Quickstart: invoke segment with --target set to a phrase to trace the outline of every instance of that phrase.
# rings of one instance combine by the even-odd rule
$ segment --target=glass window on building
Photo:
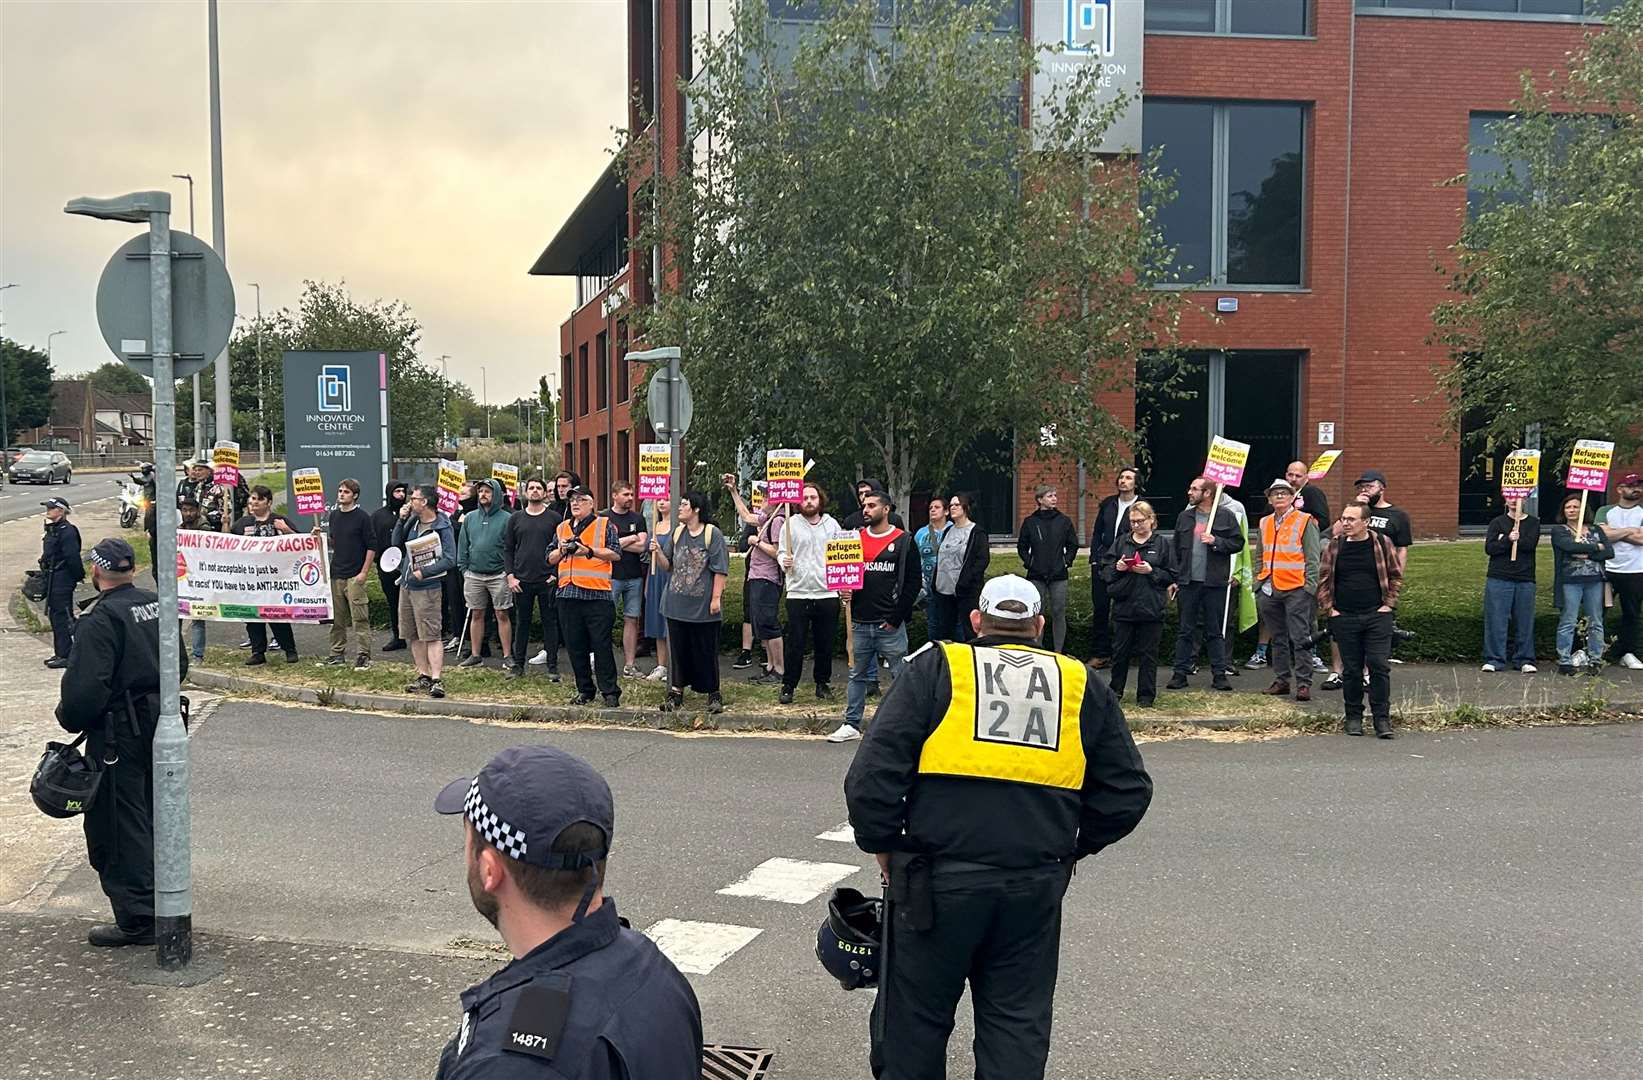
[[[1294,287],[1302,284],[1305,105],[1285,103],[1225,103],[1149,99],[1143,102],[1143,140],[1146,151],[1160,151],[1160,168],[1175,181],[1175,198],[1158,209],[1165,240],[1177,249],[1171,280],[1188,283]]]
[[[1467,216],[1470,221],[1490,205],[1521,202],[1526,198],[1527,170],[1524,161],[1504,159],[1496,147],[1496,136],[1499,126],[1513,122],[1512,115],[1501,113],[1472,113],[1468,120]]]
[[[1150,32],[1202,33],[1269,36],[1303,36],[1309,33],[1309,11],[1311,0],[1147,0],[1145,11],[1145,28]]]
[[[1479,15],[1500,14],[1526,16],[1552,16],[1590,18],[1602,17],[1613,11],[1622,0],[1356,0],[1357,9],[1419,12],[1424,14],[1454,12]],[[1149,6],[1158,0],[1149,0]]]

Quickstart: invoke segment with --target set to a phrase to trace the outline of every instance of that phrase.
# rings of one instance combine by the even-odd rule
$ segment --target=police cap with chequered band
[[[577,869],[595,864],[606,857],[614,835],[613,797],[605,779],[584,760],[551,746],[520,746],[501,751],[474,777],[454,780],[437,795],[434,808],[441,814],[463,814],[484,841],[513,859],[548,869]],[[602,831],[606,843],[603,851],[559,853],[550,850],[561,832],[570,825],[586,822]]]
[[[110,572],[125,572],[133,570],[135,565],[135,554],[130,544],[120,538],[105,538],[91,550],[90,559],[95,566]]]

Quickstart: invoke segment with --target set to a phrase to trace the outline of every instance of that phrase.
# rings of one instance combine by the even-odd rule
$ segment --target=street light
[[[442,406],[442,450],[448,448],[450,440],[448,422],[449,418],[448,407],[448,383],[447,362],[449,358],[449,354],[442,354],[439,358],[441,365]]]
[[[192,376],[191,386],[192,396],[192,426],[195,458],[198,459],[201,451],[201,405],[200,398],[201,386],[199,373],[195,372]],[[171,174],[173,178],[183,179],[188,183],[189,203],[189,234],[195,235],[194,200],[194,182],[191,174]]]
[[[491,422],[488,403],[488,392],[486,380],[486,368],[482,365],[481,369],[482,377],[482,404],[484,409],[486,422],[486,437],[488,441],[491,436]]]
[[[256,327],[255,331],[257,374],[258,447],[259,455],[259,468],[266,468],[266,426],[264,410],[264,375],[260,342],[261,320],[260,284],[256,282],[248,282],[256,291]]]
[[[157,499],[156,568],[159,610],[174,616],[159,618],[160,713],[152,739],[156,949],[159,966],[166,971],[186,967],[192,959],[191,891],[188,740],[179,710],[180,624],[175,615],[178,603],[176,574],[158,570],[176,565],[178,510],[174,498]],[[174,358],[172,303],[171,195],[163,191],[140,191],[110,199],[74,198],[65,207],[65,212],[106,220],[148,225],[151,329],[149,347],[153,365],[154,463],[158,477],[174,477],[176,468]]]
[[[48,367],[50,366],[52,357],[53,338],[57,336],[68,332],[60,329],[49,332],[47,341],[48,349]]]

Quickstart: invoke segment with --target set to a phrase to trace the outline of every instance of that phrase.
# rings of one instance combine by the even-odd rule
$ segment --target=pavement
[[[850,843],[839,789],[854,748],[772,736],[693,736],[344,713],[225,701],[193,735],[195,919],[206,956],[223,962],[225,975],[196,989],[159,989],[129,981],[142,959],[115,961],[80,944],[87,921],[106,911],[93,874],[77,864],[43,896],[0,921],[14,944],[0,960],[0,989],[9,1004],[0,1076],[59,1076],[89,1059],[108,1063],[90,1076],[239,1076],[242,1070],[365,1080],[427,1071],[456,1019],[455,990],[485,974],[470,949],[495,935],[473,911],[462,879],[460,825],[431,813],[432,794],[506,745],[545,739],[588,758],[612,781],[619,813],[609,886],[621,913],[664,943],[697,988],[709,1039],[774,1049],[773,1080],[824,1080],[863,1075],[869,993],[843,993],[815,965],[814,934],[833,883],[871,888],[870,860]],[[1627,1075],[1643,1049],[1637,1018],[1643,1005],[1642,725],[1413,733],[1391,743],[1323,736],[1248,742],[1173,741],[1143,746],[1158,794],[1136,835],[1082,865],[1067,898],[1051,1077],[1528,1077],[1603,1078]],[[962,1008],[950,1068],[964,1075],[970,1024]],[[96,1013],[66,1041],[55,1025]]]

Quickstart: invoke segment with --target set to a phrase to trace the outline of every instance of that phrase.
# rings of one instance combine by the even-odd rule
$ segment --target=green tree
[[[1030,132],[1021,126],[1021,92],[1046,56],[1017,33],[991,33],[991,6],[950,0],[901,5],[895,26],[875,25],[879,3],[830,0],[827,18],[796,42],[777,40],[760,1],[743,0],[733,31],[707,49],[701,72],[685,90],[698,134],[646,189],[636,253],[660,243],[671,288],[636,318],[646,342],[682,345],[696,403],[689,457],[710,459],[710,474],[771,446],[803,446],[832,474],[863,464],[903,500],[916,482],[945,482],[958,455],[979,431],[1013,431],[1018,454],[1114,463],[1133,434],[1099,404],[1102,395],[1132,385],[1136,356],[1173,336],[1176,295],[1155,290],[1169,255],[1154,216],[1169,192],[1152,163],[1096,153],[1119,104],[1099,105],[1095,69],[1067,84]],[[648,177],[654,146],[636,134],[621,149],[627,175]],[[1040,430],[1054,425],[1055,449],[1040,448]]]
[[[44,425],[49,421],[52,403],[52,375],[48,354],[44,351],[27,346],[10,339],[0,339],[0,369],[5,380],[6,425],[10,430],[0,432],[0,443],[10,444],[14,432]]]
[[[262,410],[270,447],[283,446],[283,353],[288,350],[352,350],[385,352],[388,359],[392,447],[396,455],[423,455],[435,451],[444,425],[444,404],[448,389],[454,394],[461,384],[447,384],[436,369],[421,360],[417,353],[422,328],[403,301],[376,300],[366,303],[353,299],[345,284],[306,280],[296,309],[283,309],[262,315],[260,356],[256,323],[238,326],[228,348],[235,435],[244,446],[255,446],[259,380],[262,387]],[[202,374],[202,398],[214,401],[214,375],[208,370]],[[179,412],[190,395],[185,384],[178,390]]]
[[[110,360],[86,374],[85,381],[92,386],[105,392],[117,393],[147,394],[151,392],[151,384],[146,378],[123,362]]]
[[[1495,126],[1496,152],[1512,165],[1485,187],[1482,208],[1465,227],[1444,267],[1453,297],[1434,310],[1435,338],[1450,348],[1450,362],[1437,372],[1452,429],[1469,418],[1479,439],[1517,447],[1527,425],[1540,425],[1543,444],[1566,445],[1587,436],[1615,440],[1620,461],[1629,460],[1643,441],[1643,242],[1643,110],[1643,0],[1626,0],[1571,53],[1565,68],[1540,81],[1526,71],[1514,117]]]

